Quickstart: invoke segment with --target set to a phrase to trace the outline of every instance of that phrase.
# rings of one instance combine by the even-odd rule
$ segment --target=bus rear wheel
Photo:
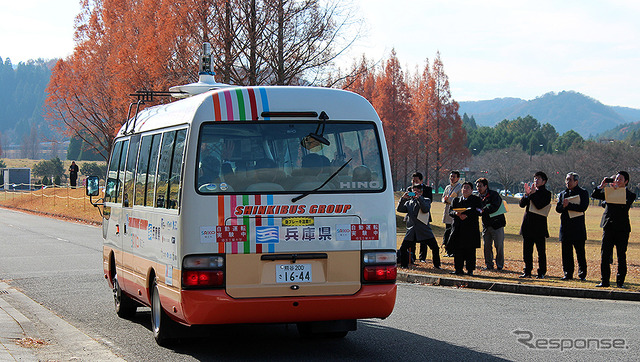
[[[131,298],[123,292],[119,284],[117,275],[114,275],[113,280],[113,291],[115,310],[117,315],[122,318],[129,319],[133,317],[136,313],[138,304]]]
[[[176,327],[176,323],[165,313],[162,307],[159,295],[159,291],[157,283],[154,280],[152,288],[151,311],[151,322],[154,338],[159,346],[166,346],[172,338],[171,334],[172,330]]]

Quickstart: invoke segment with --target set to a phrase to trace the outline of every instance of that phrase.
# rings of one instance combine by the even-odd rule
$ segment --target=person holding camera
[[[578,266],[578,276],[581,281],[585,281],[587,273],[587,265],[585,253],[585,244],[587,237],[585,218],[585,213],[589,204],[589,193],[578,185],[579,175],[574,172],[570,172],[566,175],[565,182],[567,188],[559,194],[556,210],[560,215],[561,225],[560,223],[559,238],[561,243],[563,274],[562,280],[569,280],[573,279],[574,268],[573,249],[575,249]]]
[[[422,196],[426,199],[433,201],[433,195],[432,188],[423,183],[423,175],[419,172],[415,172],[412,176],[412,186],[421,185],[422,187]],[[419,260],[425,263],[428,249],[427,244],[421,242],[420,249]],[[416,258],[416,254],[417,250],[414,250],[412,256],[414,261]],[[431,214],[429,214],[428,220],[430,224],[432,220]]]
[[[416,243],[427,246],[432,250],[433,260],[433,264],[436,269],[440,269],[440,257],[437,243],[428,221],[431,205],[431,200],[427,198],[423,197],[423,185],[419,184],[411,187],[402,195],[397,207],[397,212],[407,213],[406,232],[403,242],[400,248],[400,266],[405,268],[409,266],[410,262],[410,255],[409,249],[415,249]]]
[[[593,192],[591,196],[595,199],[603,200],[602,205],[605,209],[602,217],[600,226],[603,228],[603,233],[601,249],[601,282],[596,287],[610,287],[610,262],[613,252],[613,247],[616,247],[618,262],[618,269],[616,279],[617,286],[621,288],[623,287],[627,272],[626,257],[626,252],[631,229],[629,217],[629,210],[636,198],[636,194],[628,190],[626,187],[629,181],[629,174],[625,171],[619,171],[614,178],[605,177],[600,184]],[[620,189],[624,189],[624,199],[618,199],[613,195]],[[605,188],[611,187],[609,194],[612,195],[607,200]]]
[[[547,221],[548,213],[550,209],[551,193],[545,186],[548,179],[546,173],[539,171],[534,174],[534,182],[531,184],[525,184],[525,195],[520,199],[519,206],[526,209],[521,226],[520,233],[523,238],[523,258],[525,266],[523,273],[519,278],[530,278],[533,267],[533,249],[535,244],[538,254],[538,265],[537,278],[541,279],[545,277],[547,271],[546,250],[546,238],[549,237]]]

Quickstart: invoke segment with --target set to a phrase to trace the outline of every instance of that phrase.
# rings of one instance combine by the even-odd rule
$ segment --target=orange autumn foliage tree
[[[197,78],[197,63],[202,42],[208,41],[213,45],[214,67],[221,82],[240,85],[279,84],[310,84],[306,77],[316,77],[342,50],[340,41],[352,20],[351,14],[341,12],[342,6],[338,0],[325,1],[317,0],[81,0],[82,11],[76,19],[75,50],[69,58],[59,61],[54,69],[48,91],[48,121],[69,136],[77,135],[107,158],[116,132],[126,120],[131,99],[128,94],[140,90],[166,91],[170,86],[194,82]]]
[[[429,152],[427,168],[427,173],[437,187],[442,179],[446,181],[449,171],[463,166],[470,155],[466,145],[466,132],[462,126],[462,120],[458,112],[459,106],[457,102],[452,99],[448,77],[444,71],[444,67],[438,52],[428,76],[426,111],[426,117],[429,140],[427,150]]]
[[[345,78],[340,84],[342,88],[361,94],[373,104],[382,119],[391,161],[395,189],[404,188],[413,172],[420,171],[425,175],[425,183],[434,185],[436,190],[440,186],[446,186],[448,173],[465,165],[470,155],[466,147],[466,133],[462,126],[462,121],[458,113],[458,104],[451,96],[448,80],[439,53],[431,67],[428,60],[422,72],[408,77],[410,81],[405,80],[394,51],[382,69],[378,69],[363,57],[359,64],[353,66],[350,76]]]
[[[196,68],[192,47],[174,41],[181,17],[178,6],[181,1],[153,0],[109,0],[99,1],[83,0],[81,12],[76,19],[75,46],[73,54],[66,59],[58,61],[54,68],[47,91],[49,95],[46,102],[48,110],[47,120],[68,136],[77,135],[107,159],[115,135],[126,119],[131,98],[127,95],[137,90],[165,90],[171,85],[184,83],[191,79]]]
[[[403,174],[400,169],[406,165],[407,157],[414,147],[411,143],[410,133],[407,132],[412,116],[410,104],[410,92],[405,80],[403,72],[393,49],[391,55],[386,62],[382,72],[377,79],[372,102],[380,117],[383,125],[392,169],[394,185],[403,185],[406,174],[406,166]]]

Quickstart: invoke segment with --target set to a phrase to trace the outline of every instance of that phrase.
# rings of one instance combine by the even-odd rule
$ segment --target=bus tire
[[[113,291],[115,310],[117,315],[121,318],[129,319],[133,317],[136,313],[138,304],[131,298],[123,292],[119,284],[117,276],[118,275],[114,275],[113,280]]]
[[[151,309],[151,324],[154,337],[157,344],[161,346],[166,346],[172,338],[171,335],[172,329],[176,328],[176,323],[165,313],[162,307],[159,295],[159,291],[157,283],[154,280],[152,288]]]

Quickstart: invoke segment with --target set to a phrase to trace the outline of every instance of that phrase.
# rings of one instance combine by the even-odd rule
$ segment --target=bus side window
[[[134,179],[135,169],[137,161],[138,152],[138,148],[140,140],[140,135],[135,135],[130,138],[130,145],[126,164],[124,185],[123,204],[124,207],[129,207],[133,205]]]
[[[186,137],[186,129],[176,131],[175,144],[172,157],[171,168],[168,189],[169,189],[168,196],[167,208],[176,209],[179,207],[179,201],[181,181],[182,162]]]
[[[168,191],[171,163],[173,153],[176,131],[168,131],[163,134],[161,145],[160,157],[158,167],[156,190],[156,199],[155,206],[159,208],[167,208],[166,202]]]
[[[147,182],[146,191],[146,195],[145,206],[154,206],[154,195],[156,179],[157,178],[156,173],[158,165],[159,152],[160,148],[160,143],[162,134],[158,133],[153,135],[153,139],[151,147],[151,153],[149,161],[149,166]]]
[[[128,152],[129,141],[128,139],[123,142],[123,146],[118,167],[118,181],[116,185],[116,193],[114,202],[121,202],[122,198],[125,174],[124,169],[125,171],[126,156]]]
[[[145,204],[147,182],[149,169],[149,163],[150,154],[152,150],[151,146],[153,135],[143,136],[140,145],[140,151],[135,179],[135,205],[144,206]]]

